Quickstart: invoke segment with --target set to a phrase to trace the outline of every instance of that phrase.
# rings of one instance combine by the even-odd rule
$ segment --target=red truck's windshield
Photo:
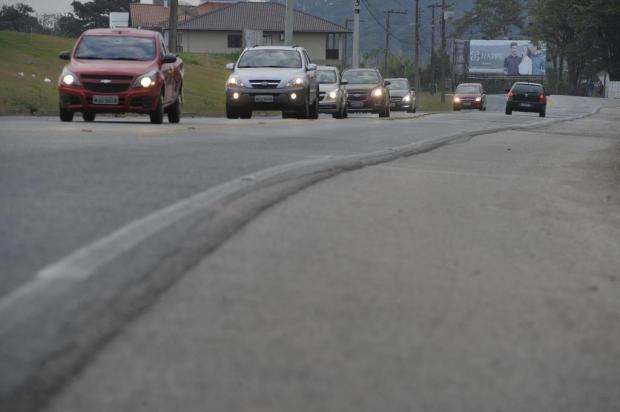
[[[152,38],[138,37],[104,36],[84,36],[80,42],[74,56],[79,59],[106,60],[128,60],[147,61],[154,60],[156,55],[155,43]]]

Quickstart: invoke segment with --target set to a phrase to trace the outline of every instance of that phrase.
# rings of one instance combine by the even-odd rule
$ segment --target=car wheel
[[[236,109],[228,105],[226,105],[226,115],[227,119],[238,119],[240,116],[239,111]]]
[[[512,115],[512,109],[511,109],[507,107],[506,106],[505,114],[508,115]]]
[[[298,112],[297,118],[300,119],[309,119],[310,117],[310,113],[309,96],[306,96],[306,97],[303,108]]]
[[[242,110],[240,113],[240,118],[243,119],[251,119],[252,117],[252,110],[248,110],[250,109],[246,110]]]
[[[539,113],[539,117],[546,117],[546,109],[542,110]]]
[[[74,116],[74,112],[67,110],[66,110],[61,107],[59,107],[59,116],[61,121],[64,122],[70,122],[72,121]]]
[[[162,124],[163,122],[164,113],[163,104],[163,95],[160,95],[158,99],[157,106],[153,112],[152,110],[149,114],[151,123],[156,124]]]
[[[96,117],[96,113],[92,112],[83,112],[82,115],[84,121],[87,122],[92,122],[94,121]]]
[[[312,119],[318,119],[319,117],[319,91],[317,88],[315,95],[315,102],[310,107],[310,114],[309,118]]]
[[[182,113],[182,108],[181,101],[180,97],[177,97],[177,98],[171,107],[169,108],[168,113],[168,117],[169,123],[175,123],[175,124],[180,122]]]

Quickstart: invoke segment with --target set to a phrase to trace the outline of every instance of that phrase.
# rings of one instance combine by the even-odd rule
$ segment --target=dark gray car
[[[406,111],[409,113],[415,113],[417,110],[417,102],[415,89],[410,86],[408,79],[404,78],[391,78],[386,80],[390,82],[388,88],[390,92],[390,106],[392,111]]]

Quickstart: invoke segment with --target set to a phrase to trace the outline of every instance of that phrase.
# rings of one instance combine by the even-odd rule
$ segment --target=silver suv
[[[245,49],[236,63],[228,63],[227,68],[233,71],[226,83],[226,114],[229,119],[241,118],[246,119],[252,118],[252,110],[269,111],[282,111],[283,118],[291,118],[314,119],[318,118],[319,98],[319,87],[316,74],[317,65],[312,63],[305,49],[300,47],[278,46],[259,46]]]

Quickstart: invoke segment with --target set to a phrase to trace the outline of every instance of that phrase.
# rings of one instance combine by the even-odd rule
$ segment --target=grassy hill
[[[57,80],[66,62],[58,58],[59,51],[72,50],[75,40],[52,36],[0,31],[0,48],[3,52],[3,57],[0,62],[0,114],[56,113],[58,107]],[[223,65],[235,58],[228,56],[210,56],[195,54],[184,54],[185,68],[185,112],[213,115],[224,114],[224,85],[229,73]],[[47,78],[51,82],[44,82]]]

